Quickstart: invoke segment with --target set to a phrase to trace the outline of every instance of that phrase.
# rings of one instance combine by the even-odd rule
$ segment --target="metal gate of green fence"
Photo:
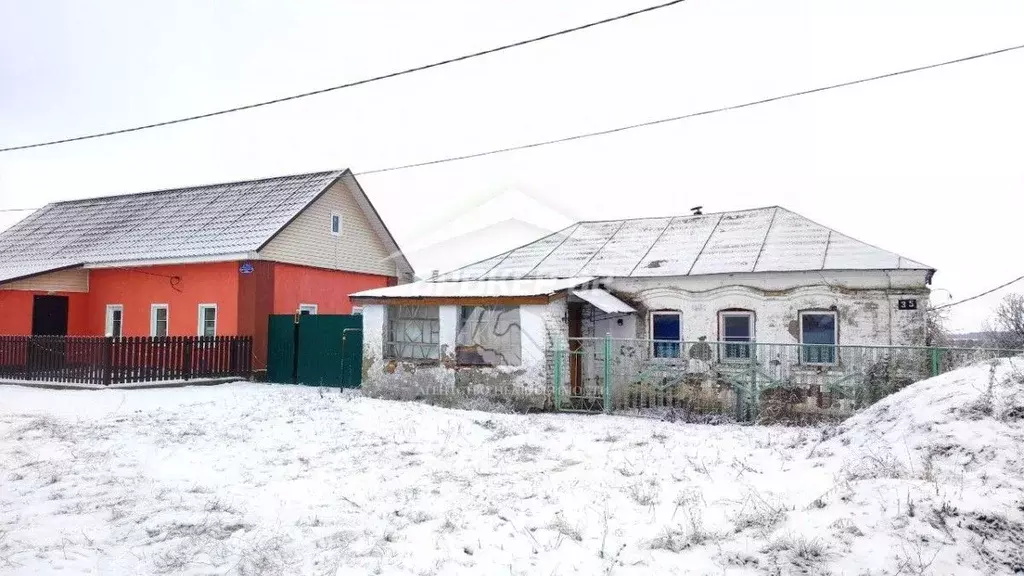
[[[314,315],[307,314],[296,317],[292,315],[270,315],[268,327],[268,355],[267,378],[270,382],[353,388],[361,385],[362,359],[362,317],[358,315]]]

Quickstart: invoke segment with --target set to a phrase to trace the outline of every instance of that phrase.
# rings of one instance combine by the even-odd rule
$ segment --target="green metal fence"
[[[697,415],[719,414],[740,420],[808,420],[845,416],[919,380],[981,361],[1021,354],[1020,350],[878,346],[842,346],[747,342],[673,342],[604,338],[570,338],[568,348],[553,349],[553,379],[552,398],[555,410],[649,413],[678,412]]]

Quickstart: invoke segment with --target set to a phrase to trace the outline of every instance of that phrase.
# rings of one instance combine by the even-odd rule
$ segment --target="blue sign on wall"
[[[239,270],[241,274],[251,274],[254,270],[253,264],[249,262],[245,262],[240,266]]]

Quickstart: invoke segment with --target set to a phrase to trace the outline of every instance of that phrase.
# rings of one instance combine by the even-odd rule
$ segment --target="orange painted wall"
[[[31,291],[9,290],[0,290],[0,335],[30,335],[32,326],[32,315],[33,299],[35,295],[46,295],[52,293]],[[87,322],[88,300],[88,294],[56,292],[51,294],[69,297],[68,310],[68,335],[89,335]]]
[[[152,303],[168,304],[169,336],[196,336],[198,331],[198,304],[217,303],[217,335],[238,335],[238,264],[231,262],[216,263],[108,269],[94,269],[90,271],[90,289],[88,297],[87,329],[89,334],[102,335],[105,330],[105,313],[107,304],[120,304],[124,307],[123,336],[150,336],[150,311]],[[172,287],[172,276],[181,277]]]
[[[352,305],[348,295],[359,291],[388,286],[389,277],[385,276],[339,271],[276,263],[274,267],[274,314],[294,314],[300,303],[317,304],[319,314],[351,314]]]

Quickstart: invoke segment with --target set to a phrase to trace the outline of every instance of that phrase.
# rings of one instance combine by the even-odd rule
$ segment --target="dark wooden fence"
[[[118,338],[44,336],[0,336],[0,378],[107,385],[112,384],[236,376],[246,378],[251,375],[252,337],[136,337]]]

